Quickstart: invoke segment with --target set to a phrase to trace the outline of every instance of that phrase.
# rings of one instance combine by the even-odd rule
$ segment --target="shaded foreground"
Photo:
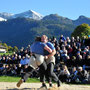
[[[18,88],[16,87],[16,83],[14,82],[0,82],[0,90],[46,90],[45,88],[41,89],[40,89],[41,83],[23,83],[20,88]],[[61,84],[63,85],[59,88],[61,89],[56,88],[56,86],[55,84],[54,88],[49,88],[47,83],[48,90],[90,90],[90,86],[86,85],[75,85]]]

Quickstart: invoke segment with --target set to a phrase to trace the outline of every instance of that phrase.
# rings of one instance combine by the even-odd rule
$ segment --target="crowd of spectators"
[[[49,39],[50,42],[52,42],[56,49],[56,56],[55,54],[56,62],[54,71],[62,82],[75,83],[90,83],[90,74],[89,76],[90,72],[90,38],[89,36],[87,40],[85,37],[81,40],[78,35],[76,38],[72,37],[71,38],[71,39],[68,37],[65,38],[62,34],[59,39],[58,41],[55,37]],[[28,64],[30,60],[30,46],[29,44],[27,48],[23,48],[23,47],[17,52],[15,52],[11,55],[4,56],[6,55],[0,56],[0,75],[5,75],[16,76],[20,76],[26,72],[28,65]],[[35,77],[39,78],[39,68],[34,72],[32,73],[31,77]]]

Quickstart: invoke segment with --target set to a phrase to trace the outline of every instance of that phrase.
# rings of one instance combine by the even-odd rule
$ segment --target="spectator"
[[[4,63],[2,67],[0,67],[0,75],[3,75],[3,71],[5,70],[5,66],[6,66]]]
[[[66,40],[68,45],[70,45],[71,41],[69,37],[67,37]]]
[[[75,83],[76,77],[76,76],[78,72],[76,69],[76,67],[73,67],[71,72],[70,75],[70,82]]]
[[[65,37],[62,35],[61,34],[59,41],[54,37],[52,38],[54,39],[49,38],[50,42],[52,42],[55,47],[56,51],[55,57],[56,61],[54,62],[56,62],[55,66],[57,67],[58,65],[58,69],[53,71],[57,71],[58,72],[57,75],[62,71],[62,68],[60,68],[64,65],[66,65],[68,69],[69,67],[71,68],[72,66],[72,68],[80,66],[83,66],[83,69],[89,71],[90,69],[90,46],[89,42],[90,38],[90,34],[87,39],[84,35],[84,38],[82,39],[82,43],[80,37],[77,36],[76,38],[72,37],[71,36],[71,40],[68,36],[65,40]],[[3,55],[1,56],[0,54],[0,72],[1,72],[0,74],[3,75],[16,75],[16,74],[11,72],[14,70],[17,74],[18,75],[20,75],[26,70],[23,70],[27,67],[24,67],[28,65],[27,64],[29,61],[29,57],[27,56],[31,55],[30,48],[31,47],[29,44],[27,48],[22,47],[19,52],[19,49],[18,52],[14,52],[13,55]],[[32,77],[39,76],[34,74],[36,73],[37,75],[38,73],[38,69],[33,75],[32,73]],[[17,69],[14,68],[16,67]],[[73,73],[73,70],[72,71]]]
[[[56,52],[56,56],[55,54],[56,62],[55,61],[56,64],[60,63],[60,54],[57,50]]]
[[[69,44],[67,48],[68,54],[71,58],[72,56],[72,54],[73,50],[71,46]]]
[[[76,82],[86,84],[88,81],[89,75],[87,71],[85,69],[84,71],[82,67],[78,67],[78,71],[76,79]]]
[[[64,68],[60,71],[59,75],[59,79],[63,82],[65,82],[69,80],[70,73],[66,65],[65,65],[61,68]]]
[[[21,72],[22,68],[21,69],[21,64],[18,64],[17,67],[17,71],[16,69],[17,75],[21,76]]]

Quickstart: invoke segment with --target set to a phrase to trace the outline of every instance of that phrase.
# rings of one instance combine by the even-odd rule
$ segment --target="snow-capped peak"
[[[7,20],[1,17],[0,16],[0,21],[7,21]]]
[[[15,13],[14,18],[20,17],[31,18],[37,20],[39,20],[43,18],[44,17],[40,14],[32,10],[28,10],[28,11],[22,13],[16,14]]]
[[[32,10],[30,10],[30,11],[40,17],[44,17],[42,15]]]
[[[5,19],[10,19],[14,14],[3,12],[1,14],[0,12],[0,17],[4,18]]]
[[[28,11],[16,14],[6,13],[7,12],[0,13],[0,17],[4,18],[5,19],[11,19],[20,17],[23,18],[21,17],[34,19],[36,20],[39,20],[43,18],[44,17],[40,14],[32,10],[28,10]]]

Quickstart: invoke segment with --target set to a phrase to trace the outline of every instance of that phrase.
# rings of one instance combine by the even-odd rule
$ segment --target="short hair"
[[[42,37],[46,38],[48,41],[48,37],[46,35],[42,35]]]
[[[78,66],[78,70],[82,70],[82,69],[81,65],[79,68]]]
[[[41,37],[39,36],[38,35],[35,39],[35,41],[41,41]]]

